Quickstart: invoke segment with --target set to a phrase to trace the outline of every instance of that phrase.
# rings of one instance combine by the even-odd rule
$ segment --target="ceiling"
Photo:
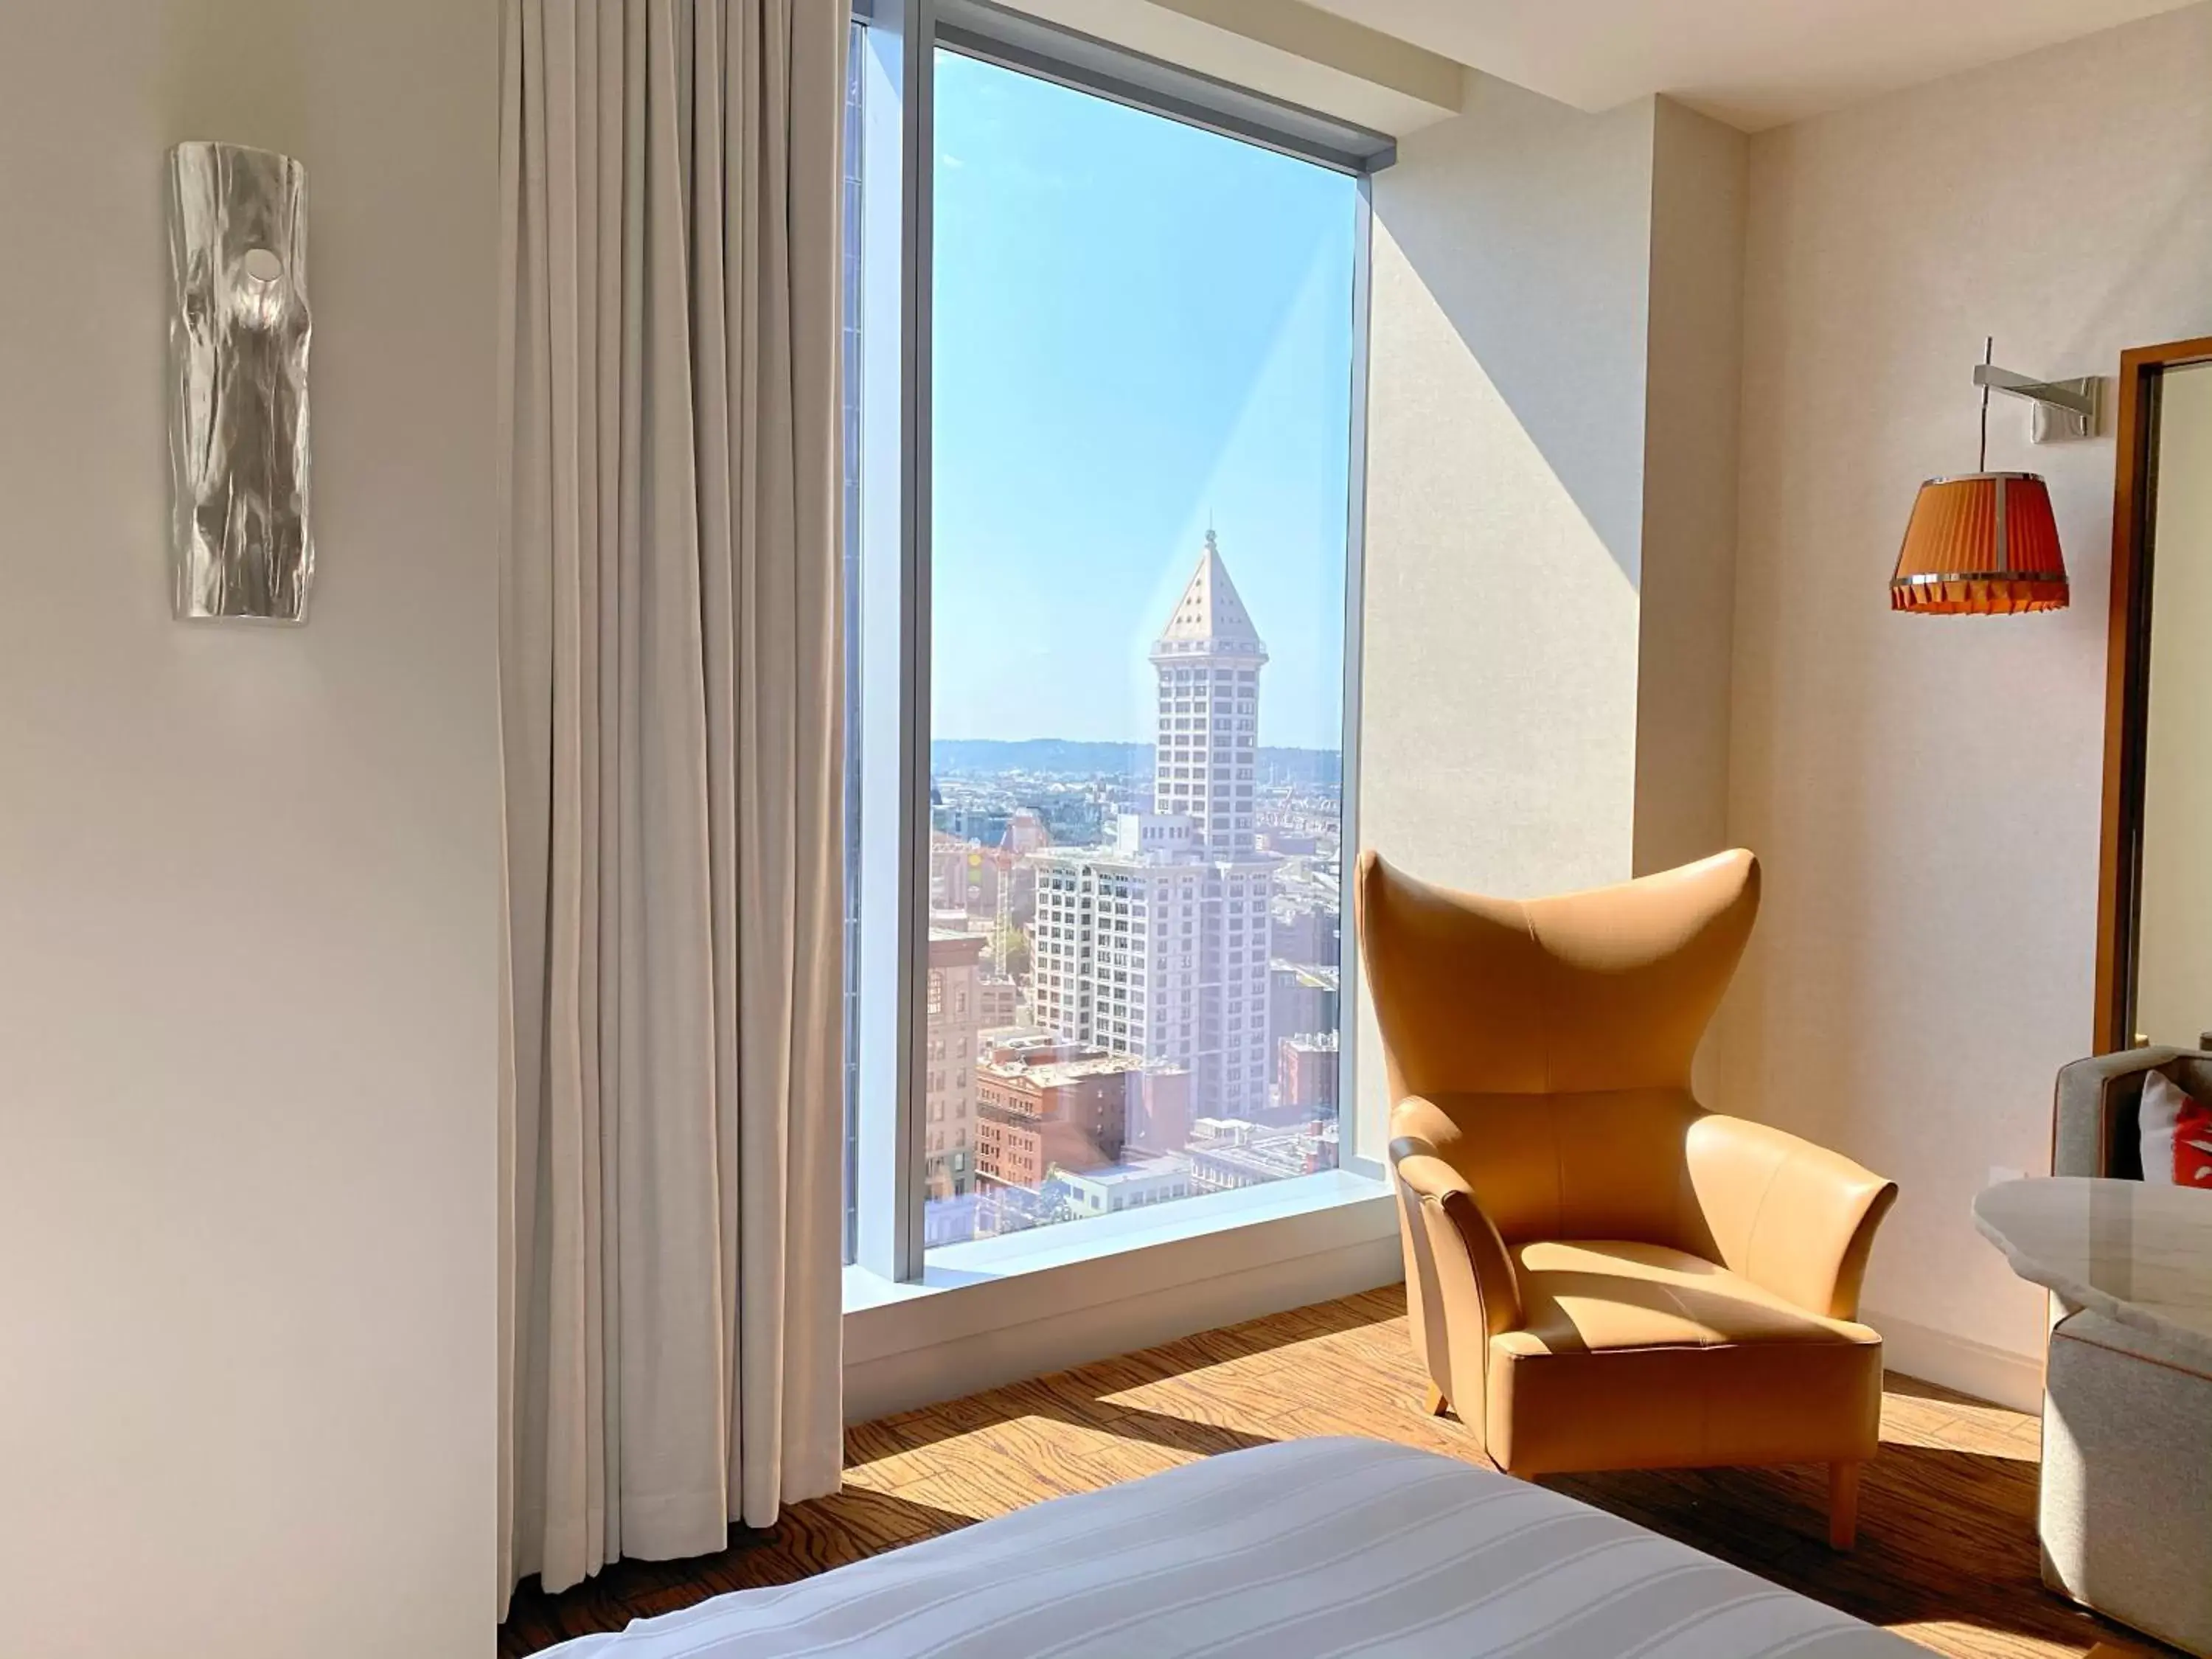
[[[1653,92],[1666,93],[1747,131],[1759,130],[2178,8],[2191,0],[1308,0],[1319,8],[1579,107],[1601,110]]]

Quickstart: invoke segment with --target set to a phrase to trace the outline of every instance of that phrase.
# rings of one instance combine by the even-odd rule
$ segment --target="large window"
[[[1345,875],[1348,649],[1365,206],[1359,175],[1034,72],[1032,58],[930,45],[925,88],[908,40],[870,29],[854,47],[848,316],[853,647],[851,1240],[864,1265],[908,1278],[932,1251],[1131,1212],[1170,1216],[1220,1194],[1324,1173],[1339,1164]]]

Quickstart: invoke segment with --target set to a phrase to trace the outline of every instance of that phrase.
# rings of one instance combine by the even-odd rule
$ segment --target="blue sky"
[[[939,54],[936,118],[933,729],[939,738],[1149,739],[1155,681],[1145,655],[1187,581],[1211,515],[1225,562],[1272,654],[1261,681],[1261,743],[1334,749],[1339,744],[1355,182],[1320,168],[947,52]]]

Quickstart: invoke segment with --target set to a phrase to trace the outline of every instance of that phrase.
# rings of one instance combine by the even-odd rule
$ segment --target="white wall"
[[[1484,892],[1532,895],[1601,884],[1719,848],[1725,824],[1745,139],[1662,98],[1592,116],[1492,79],[1474,78],[1465,114],[1405,137],[1397,164],[1374,180],[1359,841],[1423,877]],[[1358,1070],[1364,1146],[1378,1148],[1388,1102],[1378,1035],[1363,997]]]
[[[2159,414],[2152,641],[2146,738],[2141,915],[2137,948],[2135,1030],[2153,1042],[2193,1048],[2212,1024],[2212,365],[2170,370],[2163,378]]]
[[[1374,180],[1358,835],[1362,843],[1424,878],[1485,892],[1539,892],[1619,879],[1629,873],[1632,842],[1652,120],[1650,100],[1593,117],[1495,80],[1476,80],[1464,114],[1402,139],[1397,163]],[[1379,1151],[1388,1103],[1378,1036],[1363,996],[1357,1070],[1364,1146]]]
[[[496,779],[491,479],[497,33],[490,3],[263,0],[20,0],[0,11],[0,1590],[6,1651],[58,1659],[173,1651],[258,1659],[488,1653],[493,1611]],[[286,149],[308,167],[318,586],[304,629],[175,624],[167,616],[163,151],[185,136]]]
[[[2054,376],[2114,373],[2123,347],[2212,331],[2212,9],[2200,6],[1757,137],[1752,149],[1729,830],[1766,861],[1765,908],[1723,1032],[1723,1101],[1838,1147],[1899,1180],[1903,1193],[1873,1259],[1866,1303],[1903,1368],[1992,1391],[2033,1395],[2045,1305],[1973,1232],[1968,1206],[1991,1165],[2047,1170],[2053,1072],[2089,1049],[2112,443],[2030,448],[2024,404],[2003,401],[1992,411],[1990,463],[2049,477],[2075,588],[2071,610],[2000,620],[1908,617],[1887,611],[1884,586],[1918,480],[1973,467],[1977,405],[1969,374],[1988,333],[2003,365]]]

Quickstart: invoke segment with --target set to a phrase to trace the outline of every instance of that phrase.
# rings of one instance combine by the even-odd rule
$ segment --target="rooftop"
[[[1170,1156],[1142,1160],[1126,1161],[1089,1170],[1058,1172],[1061,1179],[1106,1187],[1115,1187],[1187,1175],[1188,1168],[1188,1161]]]
[[[1073,1060],[1027,1063],[1019,1059],[1000,1061],[978,1060],[978,1072],[1006,1080],[1031,1082],[1044,1089],[1095,1078],[1144,1071],[1146,1063],[1138,1056],[1109,1054]]]

